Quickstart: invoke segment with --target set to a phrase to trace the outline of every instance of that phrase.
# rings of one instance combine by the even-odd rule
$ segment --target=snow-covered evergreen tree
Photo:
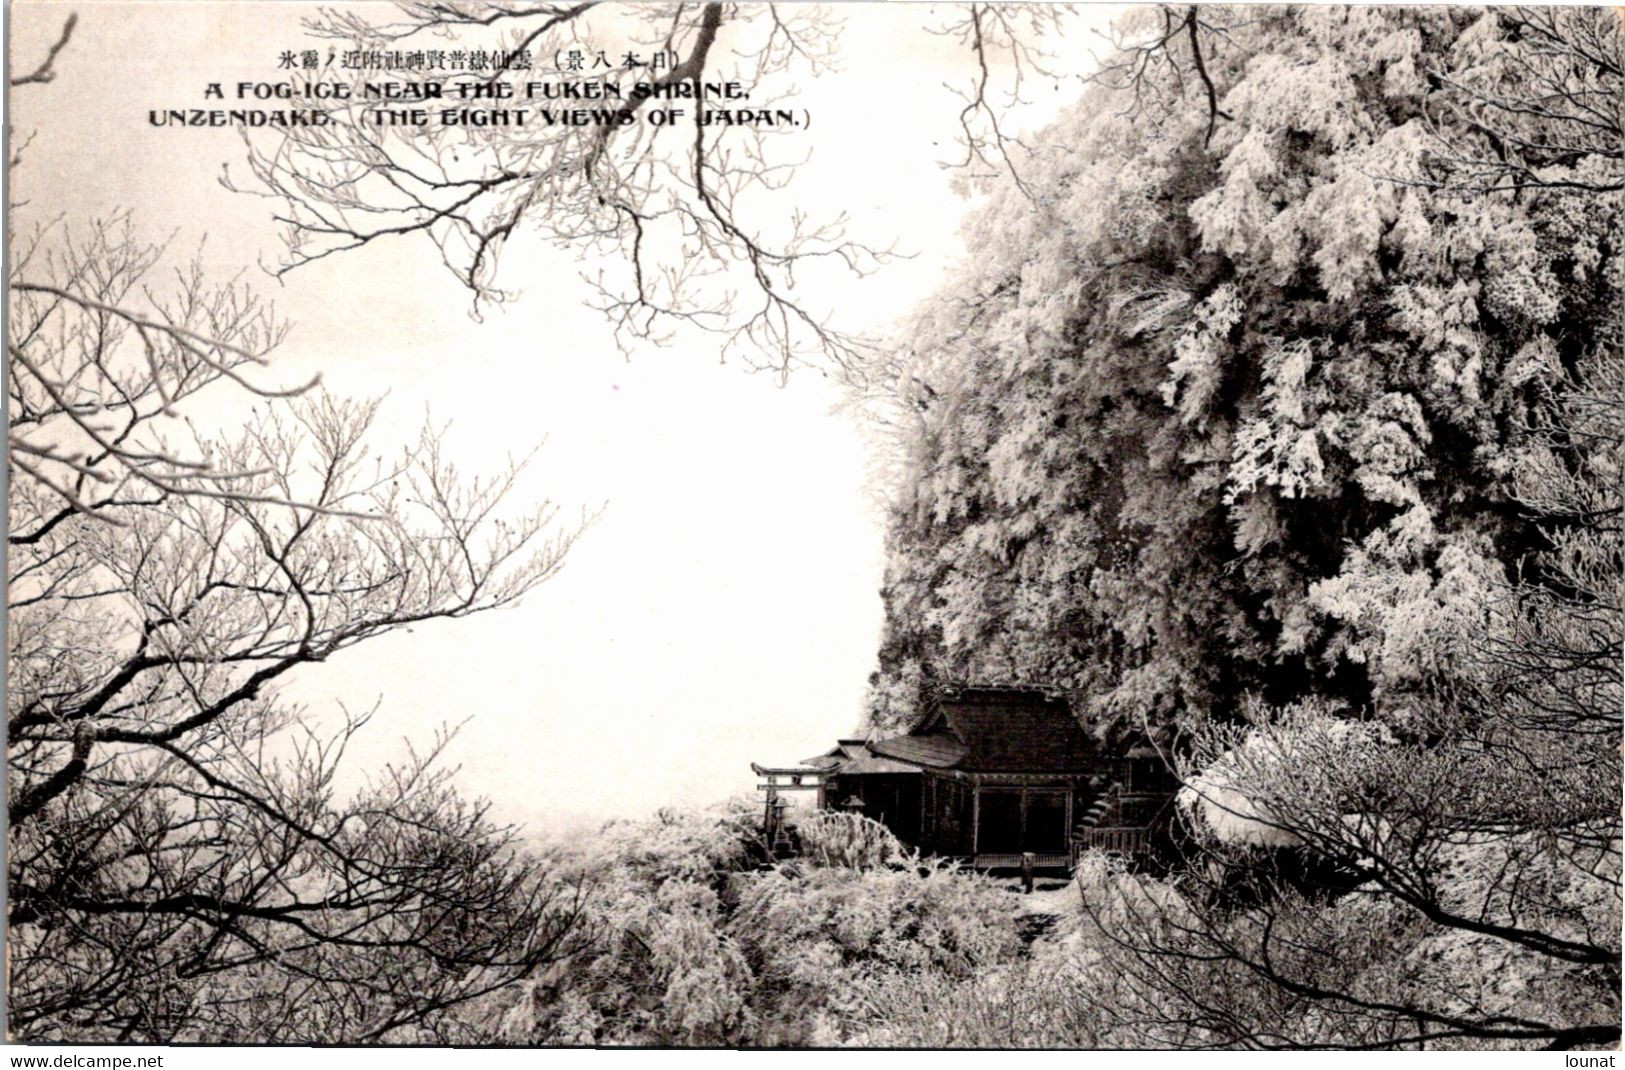
[[[913,319],[904,356],[888,364],[899,455],[886,592],[889,622],[870,715],[883,726],[906,721],[920,682],[945,678],[1015,679],[1069,687],[1097,728],[1184,729],[1231,714],[1246,691],[1280,704],[1319,695],[1357,709],[1400,708],[1459,636],[1480,626],[1490,595],[1541,540],[1518,506],[1513,478],[1531,457],[1534,407],[1556,390],[1620,308],[1620,33],[1607,12],[1313,7],[1136,11],[1084,103],[1037,137],[1021,183],[994,188],[967,226],[975,259]]]

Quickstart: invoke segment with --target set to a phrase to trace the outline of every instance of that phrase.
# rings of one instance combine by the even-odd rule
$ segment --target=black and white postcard
[[[1625,475],[1625,30],[1610,7],[695,3],[450,0],[318,3],[16,0],[8,6],[6,1037],[65,1067],[186,1067],[187,1046],[263,1048],[280,1059],[504,1059],[501,1049],[1553,1050],[1544,1066],[1612,1067],[1621,1034],[1622,491]]]

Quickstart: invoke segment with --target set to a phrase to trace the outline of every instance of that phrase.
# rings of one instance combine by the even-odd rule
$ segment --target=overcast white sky
[[[563,573],[514,610],[424,627],[366,644],[298,677],[283,693],[317,711],[382,700],[380,714],[352,754],[361,767],[378,761],[442,723],[470,719],[450,753],[468,789],[491,797],[497,816],[543,831],[751,791],[750,760],[790,761],[815,753],[855,727],[879,632],[883,525],[867,490],[864,439],[847,418],[832,411],[839,392],[816,374],[796,374],[787,386],[722,365],[705,345],[621,355],[583,298],[571,258],[520,237],[505,254],[504,284],[523,286],[523,298],[475,323],[466,300],[420,242],[390,244],[318,263],[262,287],[296,328],[277,359],[291,383],[318,369],[338,394],[386,394],[384,437],[409,438],[428,408],[450,422],[460,462],[489,465],[546,437],[535,484],[568,509],[608,502],[603,518],[573,552]],[[37,128],[11,195],[30,202],[13,225],[63,212],[71,223],[131,208],[137,232],[187,252],[206,237],[205,258],[222,273],[278,259],[271,203],[230,193],[216,182],[224,164],[241,173],[241,146],[233,131],[149,127],[147,109],[199,103],[204,83],[274,76],[277,52],[298,46],[303,3],[19,3],[11,5],[12,53],[19,66],[36,63],[70,9],[81,19],[53,84],[14,91],[10,121],[17,135]],[[848,292],[849,327],[885,325],[927,293],[957,250],[956,222],[966,208],[935,161],[949,153],[957,109],[941,82],[965,77],[967,58],[915,29],[933,17],[921,5],[845,5],[844,72],[800,82],[815,154],[792,188],[809,213],[849,212],[853,234],[918,253]],[[1094,7],[1082,20],[1103,25],[1111,12]],[[1077,95],[1070,84],[1050,88],[1056,100]]]

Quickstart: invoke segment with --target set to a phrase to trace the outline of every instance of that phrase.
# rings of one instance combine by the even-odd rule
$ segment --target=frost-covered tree
[[[874,404],[888,419],[905,474],[897,486],[886,595],[890,617],[872,714],[882,724],[904,719],[918,683],[944,677],[1012,678],[1071,686],[1077,710],[1103,733],[1137,727],[1164,741],[1186,781],[1187,859],[1166,879],[1091,871],[1084,888],[1109,960],[1098,970],[1101,1035],[1165,1046],[1601,1045],[1618,1039],[1620,711],[1620,203],[1621,30],[1609,11],[1212,8],[1134,13],[1089,100],[1044,136],[1043,163],[971,220],[976,261],[921,311]]]
[[[1609,342],[1534,425],[1529,457],[1517,474],[1518,501],[1548,544],[1528,562],[1527,578],[1494,594],[1482,629],[1442,655],[1452,670],[1431,677],[1438,689],[1360,719],[1316,703],[1279,711],[1256,709],[1245,726],[1208,725],[1195,736],[1180,800],[1192,832],[1185,862],[1168,881],[1097,872],[1083,884],[1087,906],[1117,950],[1111,961],[1123,980],[1109,1010],[1155,1042],[1278,1046],[1455,1044],[1569,1047],[1617,1043],[1619,1033],[1621,840],[1619,823],[1622,642],[1621,474],[1625,461],[1625,379],[1617,343]]]
[[[298,672],[390,632],[506,606],[551,577],[577,534],[546,501],[510,509],[517,469],[480,476],[457,471],[434,428],[392,457],[370,445],[377,403],[341,401],[300,384],[279,388],[265,366],[282,335],[276,317],[243,285],[214,285],[199,268],[168,273],[163,250],[142,243],[131,226],[66,220],[9,235],[7,544],[7,1020],[11,1038],[60,1041],[347,1042],[444,1039],[447,1009],[534,972],[569,947],[580,905],[576,888],[543,870],[435,765],[445,737],[341,791],[340,759],[369,713],[322,719],[279,699],[275,689]],[[255,402],[234,431],[213,436],[192,425],[200,394]],[[44,85],[75,24],[71,16],[45,63],[11,85]]]
[[[244,189],[270,197],[287,228],[288,254],[281,271],[368,245],[405,240],[431,241],[452,276],[480,305],[512,296],[524,280],[498,277],[505,247],[530,232],[582,257],[584,279],[620,341],[661,341],[696,330],[748,365],[785,374],[803,362],[850,371],[867,347],[804,276],[818,277],[823,263],[865,276],[893,255],[887,238],[849,234],[844,215],[813,216],[799,201],[791,182],[807,156],[810,136],[794,99],[797,78],[827,75],[838,67],[844,20],[836,10],[808,4],[550,2],[403,0],[381,8],[323,11],[306,21],[311,33],[357,56],[437,52],[443,59],[376,70],[323,68],[320,80],[348,79],[348,96],[315,102],[331,122],[251,140]],[[1064,7],[970,4],[933,12],[918,32],[950,38],[965,58],[953,76],[963,155],[943,162],[974,175],[1015,168],[1022,151],[1002,117],[1024,95],[1023,80],[1046,62],[1038,44],[1064,20]],[[528,124],[393,126],[368,120],[381,99],[367,87],[388,76],[399,99],[440,107],[525,107],[534,111]],[[700,111],[761,115],[773,120],[696,123]],[[499,57],[464,70],[444,61],[449,41],[457,54]],[[681,121],[647,122],[648,114],[671,106],[685,110]],[[588,115],[582,122],[551,118],[558,111]]]
[[[1283,703],[1318,695],[1361,709],[1401,705],[1541,539],[1521,516],[1515,473],[1527,462],[1536,410],[1567,378],[1620,303],[1619,145],[1620,30],[1607,12],[1577,7],[1558,14],[1444,9],[1201,9],[1200,17],[1152,8],[1131,14],[1088,99],[1040,137],[1021,190],[1008,183],[967,224],[976,259],[915,317],[904,351],[877,368],[871,404],[885,416],[904,475],[896,482],[886,594],[890,617],[872,713],[883,724],[905,719],[920,681],[946,677],[1033,680],[1070,687],[1095,725],[1185,729],[1231,712],[1244,691]],[[1486,183],[1482,174],[1516,136],[1530,180]]]

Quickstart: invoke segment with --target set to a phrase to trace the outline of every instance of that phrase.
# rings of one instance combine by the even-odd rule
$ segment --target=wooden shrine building
[[[814,790],[820,807],[853,810],[884,823],[901,840],[933,855],[966,858],[979,868],[1019,868],[1028,853],[1037,869],[1073,865],[1079,852],[1092,847],[1132,854],[1146,851],[1157,823],[1165,819],[1175,783],[1158,753],[1145,745],[1119,752],[1102,749],[1085,734],[1065,701],[1039,690],[959,686],[936,692],[916,725],[903,734],[872,740],[841,739],[836,747],[793,768],[752,767],[764,778],[770,838],[780,815],[779,791]]]

